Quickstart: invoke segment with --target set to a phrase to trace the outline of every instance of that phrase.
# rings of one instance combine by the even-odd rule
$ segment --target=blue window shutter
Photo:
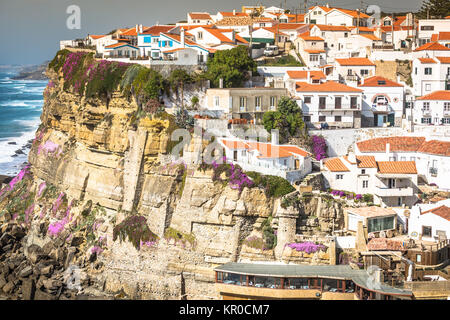
[[[161,41],[159,41],[158,44],[159,47],[161,47]]]
[[[170,47],[174,46],[173,45],[173,41],[170,41]]]

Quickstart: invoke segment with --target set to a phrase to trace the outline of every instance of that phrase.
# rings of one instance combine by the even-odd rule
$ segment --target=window
[[[334,121],[337,122],[341,122],[342,120],[342,116],[335,116]]]
[[[240,111],[245,111],[246,107],[246,97],[240,97]]]
[[[352,75],[352,69],[348,69],[347,71],[347,75],[350,76]]]
[[[361,76],[367,76],[369,74],[369,70],[365,69],[361,69],[360,72]]]
[[[255,97],[255,109],[256,111],[260,111],[261,109],[261,104],[262,98],[260,95],[259,97]]]
[[[450,124],[450,118],[442,118],[442,123],[445,124]]]
[[[310,57],[310,62],[317,62],[319,59],[318,60],[319,56],[317,55],[312,55],[308,56]]]
[[[341,109],[341,107],[342,97],[335,97],[335,109]]]
[[[422,236],[425,237],[432,237],[432,227],[430,226],[422,226]]]
[[[361,172],[361,174],[365,174],[366,173],[366,169],[362,169]]]
[[[325,109],[326,103],[326,97],[319,97],[319,109]]]
[[[387,217],[373,218],[368,220],[368,232],[375,232],[385,230],[389,230],[394,228],[394,216],[389,216],[391,217]]]
[[[336,180],[342,180],[343,178],[343,174],[337,174],[336,176]]]
[[[215,96],[214,99],[214,105],[215,107],[219,107],[220,103],[220,101],[219,96]]]
[[[430,102],[424,102],[423,105],[423,110],[425,111],[429,111]]]
[[[356,109],[357,107],[357,97],[351,97],[350,100],[351,109]]]
[[[444,102],[444,111],[450,111],[450,102]]]
[[[406,161],[406,157],[403,156],[399,159],[402,161]]]
[[[150,36],[146,37],[148,36],[144,37],[144,41],[142,42],[146,43],[150,43],[151,41],[151,37]]]
[[[415,67],[415,75],[417,75],[418,69],[419,68]]]
[[[410,161],[414,161],[417,159],[413,156],[411,156],[410,159]]]
[[[348,37],[348,33],[346,31],[344,34],[344,38],[347,38]]]
[[[304,99],[304,103],[307,104],[311,103],[311,97],[309,96],[305,96]]]
[[[432,75],[432,69],[431,67],[427,67],[425,68],[424,69],[424,74],[427,75]]]
[[[362,180],[362,188],[368,188],[368,180],[364,180],[363,182]]]
[[[421,255],[422,254],[416,254],[416,261],[417,263],[421,263],[422,262]]]
[[[277,97],[272,96],[271,98],[270,96],[270,108],[271,110],[275,110],[275,106],[277,105]]]
[[[198,35],[198,40],[202,40],[203,38],[203,33],[202,32],[198,32],[197,37]]]
[[[326,116],[319,116],[319,122],[325,122],[326,120]]]
[[[421,118],[421,123],[426,124],[431,124],[431,117],[427,117],[425,118]]]
[[[427,31],[425,30],[429,31],[433,31],[434,30],[434,26],[421,26],[421,30]]]

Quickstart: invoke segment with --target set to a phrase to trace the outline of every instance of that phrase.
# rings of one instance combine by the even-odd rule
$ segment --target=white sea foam
[[[39,124],[39,119],[35,120],[23,120],[27,126],[30,126],[30,130],[23,133],[18,137],[13,137],[6,139],[0,140],[0,163],[6,163],[14,161],[18,157],[22,158],[25,157],[24,155],[20,155],[17,157],[11,157],[15,154],[16,150],[20,149],[27,144],[28,141],[34,139],[36,130]],[[9,142],[14,142],[17,144],[9,144]],[[28,153],[28,150],[24,151]]]

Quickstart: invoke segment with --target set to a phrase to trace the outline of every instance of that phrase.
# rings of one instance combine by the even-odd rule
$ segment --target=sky
[[[264,0],[138,0],[0,0],[0,36],[2,40],[0,55],[0,64],[16,64],[21,65],[38,64],[52,59],[59,48],[59,40],[66,40],[84,37],[88,34],[103,34],[120,27],[132,27],[139,23],[148,26],[158,23],[175,23],[181,20],[187,20],[186,12],[205,11],[215,15],[219,11],[241,10],[242,5],[252,5],[261,4],[267,6],[277,6],[289,9],[303,7],[304,0],[278,0],[274,1]],[[420,7],[423,0],[363,0],[363,6],[378,5],[383,12],[417,11]],[[308,0],[308,7],[317,4],[321,4],[352,9],[360,7],[361,0],[334,0],[314,1]],[[68,29],[66,23],[70,15],[65,12],[70,5],[77,5],[80,9],[80,29]]]

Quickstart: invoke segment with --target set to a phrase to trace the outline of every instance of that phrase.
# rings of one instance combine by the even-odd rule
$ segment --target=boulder
[[[2,289],[3,289],[3,292],[7,294],[12,292],[15,286],[13,281],[10,281],[4,285]]]
[[[37,290],[35,291],[34,300],[56,300],[56,296],[54,296],[48,293],[41,290]]]
[[[24,278],[26,278],[27,277],[33,273],[33,268],[30,266],[26,266],[28,267],[23,268],[21,272],[19,273],[19,277]]]
[[[23,300],[33,300],[35,295],[36,288],[35,283],[35,281],[31,279],[27,279],[22,282],[22,296]]]

